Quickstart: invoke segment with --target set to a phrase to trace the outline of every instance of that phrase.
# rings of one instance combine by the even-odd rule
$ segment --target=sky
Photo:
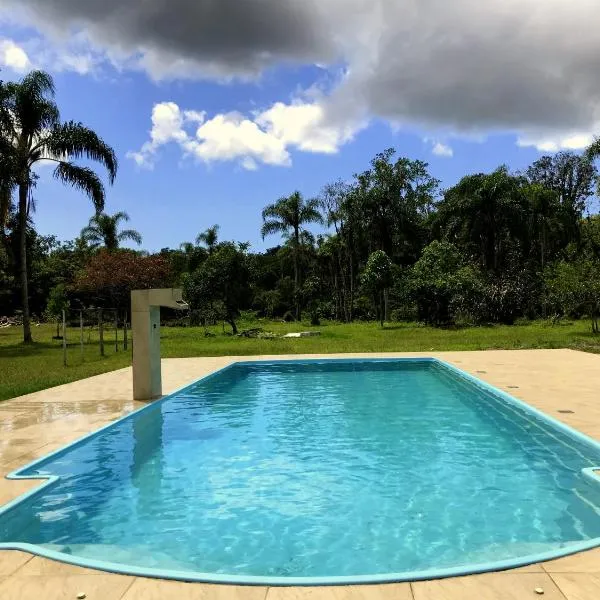
[[[393,146],[400,156],[425,160],[445,188],[467,173],[491,171],[501,163],[519,171],[544,154],[585,148],[600,130],[600,81],[596,64],[600,43],[595,26],[600,20],[600,3],[593,0],[371,0],[102,0],[0,0],[0,67],[3,80],[17,79],[35,67],[54,75],[62,119],[84,122],[116,149],[120,168],[114,185],[107,188],[106,212],[125,210],[144,239],[143,248],[153,251],[194,240],[198,232],[219,223],[221,240],[249,241],[257,251],[277,244],[278,238],[260,239],[261,208],[298,189],[308,198],[317,195],[326,183],[363,171],[376,153]],[[50,166],[41,166],[37,189],[35,223],[39,232],[67,240],[76,237],[93,212],[90,200],[54,181]]]

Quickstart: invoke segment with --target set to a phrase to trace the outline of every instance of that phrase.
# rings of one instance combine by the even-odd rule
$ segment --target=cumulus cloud
[[[433,154],[440,157],[445,157],[449,158],[453,157],[454,152],[452,148],[446,144],[440,142],[436,142],[433,146],[432,151]]]
[[[216,2],[205,0],[106,0],[100,3],[77,0],[1,0],[16,15],[55,37],[85,28],[93,44],[104,49],[113,60],[121,60],[144,69],[154,78],[191,77],[256,77],[263,69],[288,61],[344,68],[344,77],[325,103],[320,103],[325,113],[324,121],[339,135],[345,124],[373,116],[435,132],[441,130],[473,135],[491,131],[514,131],[523,143],[541,148],[568,147],[595,132],[600,119],[600,79],[597,75],[596,58],[600,52],[600,38],[591,24],[600,22],[600,3],[596,0],[486,0],[303,0],[223,0]],[[310,143],[321,151],[338,143],[327,135],[310,134]],[[277,126],[252,120],[262,132]],[[288,128],[285,135],[294,136],[307,137]]]
[[[335,59],[335,45],[331,39],[332,25],[327,16],[332,0],[326,2],[326,11],[322,10],[320,0],[243,0],[221,0],[217,2],[208,0],[144,0],[89,2],[78,0],[2,0],[18,16],[58,36],[66,36],[75,28],[85,29],[93,42],[105,46],[116,55],[140,55],[140,62],[156,77],[193,76],[205,73],[215,76],[256,75],[265,67],[282,60],[302,61],[327,60]],[[342,8],[343,0],[333,0]],[[345,20],[341,11],[340,20]]]
[[[0,66],[5,66],[18,73],[24,73],[33,68],[38,68],[50,70],[54,72],[74,72],[82,75],[86,75],[95,72],[98,67],[105,59],[102,53],[92,51],[84,40],[77,38],[64,45],[53,45],[38,36],[18,41],[8,38],[0,39]]]
[[[540,132],[532,134],[526,134],[518,138],[517,144],[521,147],[535,147],[539,152],[552,153],[562,150],[570,150],[574,151],[581,150],[589,146],[593,141],[595,136],[591,133],[579,132],[562,133],[549,137],[543,133]],[[600,132],[600,123],[589,128],[594,132]]]
[[[296,148],[303,151],[329,154],[337,152],[340,146],[351,139],[361,125],[357,124],[353,127],[346,125],[339,129],[324,123],[324,111],[321,105],[297,102],[292,104],[277,103],[268,109],[249,117],[237,112],[218,114],[207,120],[205,111],[183,110],[174,102],[161,102],[152,108],[150,139],[144,143],[139,151],[133,151],[127,154],[140,167],[153,168],[158,150],[164,145],[174,143],[179,146],[185,156],[191,156],[205,163],[235,160],[246,170],[256,170],[259,164],[286,166],[291,165],[290,148]]]
[[[7,67],[17,72],[21,73],[26,71],[30,68],[31,63],[27,54],[24,49],[11,40],[7,39],[2,39],[0,42],[0,65]]]

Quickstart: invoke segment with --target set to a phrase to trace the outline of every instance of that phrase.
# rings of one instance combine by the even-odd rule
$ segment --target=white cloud
[[[187,147],[195,156],[205,162],[242,159],[242,166],[252,164],[247,159],[273,165],[288,166],[291,162],[284,140],[260,128],[257,123],[245,118],[238,113],[218,114],[204,123],[197,129],[196,138]]]
[[[75,36],[65,45],[54,45],[40,37],[34,37],[17,42],[9,38],[0,39],[0,66],[5,66],[19,73],[24,73],[34,68],[39,68],[55,72],[74,72],[84,76],[95,72],[101,63],[106,61],[105,55],[101,52],[95,51],[82,36]]]
[[[440,142],[436,142],[432,149],[432,153],[437,156],[442,157],[449,157],[447,158],[453,157],[454,152],[452,148],[445,144]]]
[[[583,150],[591,144],[595,137],[594,133],[580,133],[566,132],[568,133],[554,135],[550,137],[541,133],[519,137],[516,144],[520,147],[535,147],[539,152],[553,153],[562,150]],[[591,128],[593,131],[600,132],[600,125]]]
[[[161,146],[173,142],[180,147],[184,155],[193,157],[205,163],[237,160],[244,169],[255,170],[259,164],[286,166],[291,164],[290,147],[307,152],[331,154],[337,152],[340,146],[351,139],[359,125],[352,128],[347,125],[339,129],[324,123],[324,111],[320,105],[297,102],[289,105],[277,103],[268,109],[249,118],[237,112],[218,114],[207,120],[205,112],[182,110],[175,102],[165,102],[154,105],[152,112],[152,125],[149,141],[145,142],[139,151],[129,152],[127,156],[139,166],[151,168],[155,162],[156,153]],[[197,126],[195,132],[190,131],[193,125]]]
[[[90,53],[85,53],[79,54],[66,51],[57,53],[50,62],[46,60],[47,66],[56,71],[67,71],[74,72],[80,75],[86,75],[92,73],[96,68],[99,60]]]
[[[357,125],[346,125],[342,127],[331,126],[326,123],[326,116],[323,107],[317,103],[297,103],[288,105],[278,101],[269,109],[258,115],[255,121],[271,135],[279,139],[286,145],[294,145],[300,150],[319,153],[336,153],[340,145],[352,139],[357,129]]]
[[[10,39],[2,39],[0,42],[0,64],[13,70],[20,73],[27,71],[31,66],[30,60],[25,50]]]
[[[209,2],[194,0],[105,0],[101,2],[74,0],[0,0],[7,14],[38,29],[56,44],[67,44],[74,32],[85,31],[91,47],[121,68],[142,69],[153,79],[208,78],[219,80],[252,79],[275,65],[306,64],[344,70],[344,76],[325,102],[307,102],[301,109],[294,105],[273,106],[265,122],[249,119],[262,131],[292,146],[322,152],[338,147],[364,118],[375,117],[423,131],[467,135],[514,131],[522,144],[543,148],[577,148],[600,120],[600,85],[595,58],[600,54],[600,38],[592,24],[600,22],[599,0],[451,0],[224,0]],[[74,70],[86,68],[75,63]]]

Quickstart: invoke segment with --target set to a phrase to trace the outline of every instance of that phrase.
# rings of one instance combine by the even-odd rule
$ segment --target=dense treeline
[[[520,174],[502,166],[490,173],[467,174],[452,188],[443,190],[425,162],[401,157],[391,148],[375,156],[366,170],[348,180],[326,184],[318,198],[305,198],[297,191],[263,208],[261,236],[278,244],[264,252],[256,252],[246,243],[219,240],[218,225],[199,234],[196,240],[152,254],[119,248],[124,240],[142,243],[137,231],[119,229],[127,214],[103,214],[104,189],[98,177],[86,168],[61,166],[67,156],[93,158],[106,166],[112,179],[117,168],[111,149],[81,124],[61,124],[56,114],[46,115],[42,106],[35,124],[49,139],[44,157],[54,153],[60,156],[57,177],[82,189],[92,198],[96,211],[76,241],[64,242],[37,234],[32,225],[34,178],[30,161],[28,174],[11,175],[13,141],[2,141],[0,172],[2,204],[2,240],[0,246],[0,314],[12,314],[23,309],[23,281],[28,283],[27,295],[33,315],[56,314],[65,307],[105,306],[126,311],[130,288],[181,285],[192,308],[190,319],[194,325],[224,320],[237,332],[236,320],[243,309],[269,318],[352,321],[358,319],[417,320],[438,326],[490,323],[511,323],[520,318],[590,316],[596,333],[600,311],[600,216],[590,213],[599,175],[594,162],[600,146],[597,142],[584,153],[563,152],[542,157]],[[47,79],[37,83],[25,79],[21,85],[40,86],[28,99],[24,90],[14,92],[0,130],[6,138],[18,93],[34,106],[51,88]],[[22,253],[28,257],[24,279]],[[21,130],[12,126],[13,138]]]

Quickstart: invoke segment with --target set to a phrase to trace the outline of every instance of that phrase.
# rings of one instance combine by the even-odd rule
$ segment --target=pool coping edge
[[[219,584],[269,586],[320,586],[387,583],[428,580],[506,570],[543,562],[589,550],[600,546],[600,537],[568,545],[560,549],[498,561],[487,561],[466,566],[430,570],[353,576],[313,577],[275,577],[198,573],[187,571],[165,570],[114,563],[94,559],[76,558],[71,555],[32,544],[17,542],[0,543],[0,550],[18,550],[81,567],[126,575],[173,580]],[[446,361],[435,357],[391,357],[331,358],[316,358],[237,360],[206,374],[162,397],[124,415],[56,450],[34,460],[6,475],[7,480],[44,480],[41,484],[0,507],[0,517],[15,508],[22,502],[59,481],[61,476],[51,475],[23,476],[20,472],[34,468],[37,464],[69,452],[72,448],[90,440],[116,424],[127,420],[147,410],[151,409],[202,381],[212,378],[237,365],[249,365],[278,363],[367,362],[428,362],[437,363],[468,382],[533,415],[581,443],[600,449],[600,442],[588,436],[525,402]],[[585,477],[600,485],[600,466],[586,467],[581,470]]]

